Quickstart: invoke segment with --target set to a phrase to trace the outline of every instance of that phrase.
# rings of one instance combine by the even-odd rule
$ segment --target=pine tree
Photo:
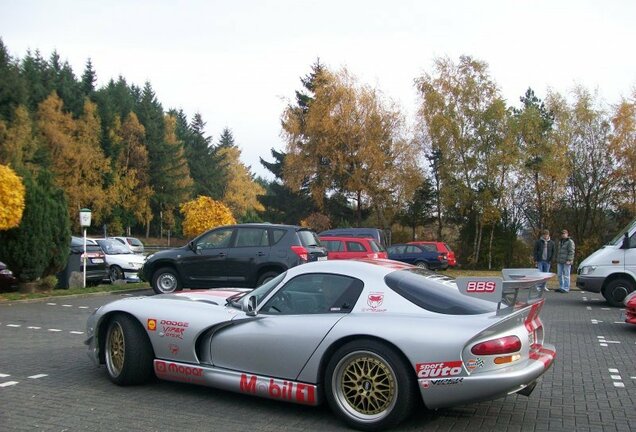
[[[66,203],[61,192],[49,188],[50,185],[41,185],[27,172],[21,172],[26,187],[25,208],[21,223],[18,227],[5,231],[0,231],[0,259],[10,267],[21,282],[30,282],[48,274],[52,274],[61,269],[64,265],[68,256],[68,247],[70,243],[69,215],[66,209]]]
[[[83,95],[92,99],[94,95],[95,89],[95,84],[97,79],[96,72],[94,71],[91,59],[89,58],[86,63],[86,64],[81,80],[81,89]]]
[[[20,75],[18,63],[12,59],[3,43],[0,37],[0,120],[12,121],[16,109],[21,105],[25,105],[27,101],[27,93],[26,84],[24,80]]]

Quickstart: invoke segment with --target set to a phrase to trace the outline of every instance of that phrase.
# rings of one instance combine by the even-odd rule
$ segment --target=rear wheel
[[[325,376],[325,390],[326,398],[332,410],[347,423],[354,428],[367,431],[374,431],[395,426],[405,419],[413,410],[417,397],[417,388],[414,374],[396,351],[382,343],[371,340],[362,340],[349,343],[338,349],[328,363]]]
[[[144,383],[153,375],[153,352],[148,338],[139,322],[126,315],[119,314],[112,319],[107,330],[105,344],[105,356],[107,372],[110,380],[119,385],[132,385]]]
[[[423,261],[418,261],[414,264],[418,267],[426,269],[429,269],[429,267],[427,263]]]
[[[165,294],[183,290],[178,276],[175,270],[169,267],[159,268],[153,275],[152,282],[152,287],[156,294]]]
[[[124,279],[124,275],[123,271],[119,266],[113,265],[112,265],[109,270],[109,276],[111,283],[114,283],[115,281]]]
[[[619,307],[623,305],[624,300],[628,294],[634,291],[634,286],[632,282],[627,279],[624,279],[616,279],[608,283],[607,288],[603,291],[603,295],[609,304],[614,307]]]
[[[260,286],[268,282],[273,279],[281,273],[273,271],[269,271],[264,273],[259,277],[259,278],[257,282],[257,286]]]

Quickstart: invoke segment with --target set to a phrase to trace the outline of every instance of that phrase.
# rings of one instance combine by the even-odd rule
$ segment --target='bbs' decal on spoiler
[[[540,287],[555,275],[551,273],[541,272],[537,269],[530,268],[528,269],[502,269],[502,277],[460,277],[456,278],[456,283],[459,290],[462,294],[479,298],[496,303],[501,307],[502,303],[509,305],[515,305],[519,299],[523,303],[530,303],[542,296],[543,290],[538,290],[534,288]],[[518,293],[523,289],[527,294],[527,300],[521,300]]]
[[[498,277],[457,277],[456,282],[457,286],[461,293],[467,295],[498,303],[502,300],[503,286],[503,279]]]

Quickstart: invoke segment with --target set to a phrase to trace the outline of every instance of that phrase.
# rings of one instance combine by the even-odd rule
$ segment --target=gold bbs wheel
[[[337,349],[330,357],[325,370],[325,396],[332,411],[353,428],[365,431],[378,431],[396,426],[412,412],[420,397],[415,372],[404,355],[388,344],[374,339],[361,338],[349,342]]]
[[[124,333],[119,322],[114,321],[109,328],[106,343],[106,363],[109,374],[114,377],[118,377],[120,375],[124,365],[125,357],[125,342]]]
[[[366,420],[373,420],[383,417],[393,409],[397,398],[398,385],[394,371],[385,359],[374,353],[365,351],[355,351],[342,358],[335,368],[332,385],[335,391],[336,398],[341,407],[353,416]]]

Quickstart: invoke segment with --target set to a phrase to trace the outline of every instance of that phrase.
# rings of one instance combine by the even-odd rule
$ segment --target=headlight
[[[152,256],[153,258],[154,254],[151,254],[147,256],[146,255],[145,261],[148,261]]]
[[[580,268],[579,274],[582,275],[588,275],[592,273],[598,267],[596,266],[584,266]]]
[[[12,276],[13,274],[11,270],[7,269],[2,269],[4,270],[0,270],[0,274],[6,275],[8,276]]]

